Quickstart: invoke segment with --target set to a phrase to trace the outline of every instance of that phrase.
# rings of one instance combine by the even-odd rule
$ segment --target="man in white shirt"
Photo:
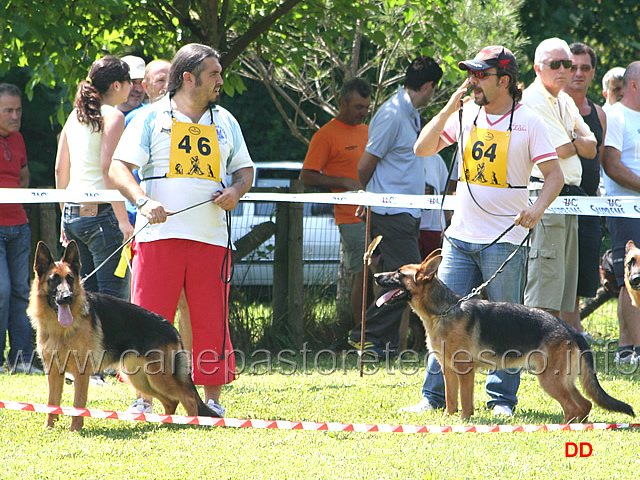
[[[585,195],[580,187],[582,172],[581,162],[578,154],[586,158],[594,158],[597,152],[596,139],[584,121],[572,98],[562,90],[567,84],[572,65],[571,52],[567,43],[559,38],[550,38],[540,43],[536,50],[534,67],[537,78],[523,93],[522,103],[534,110],[546,123],[563,172],[565,186],[560,195]],[[545,309],[557,315],[561,312],[573,312],[576,300],[578,269],[578,221],[576,215],[545,214],[532,231],[525,297],[525,305]],[[531,175],[530,196],[538,196],[546,180],[541,171],[534,166]]]
[[[640,193],[640,152],[638,148],[640,144],[640,62],[635,61],[628,66],[623,77],[623,98],[607,110],[607,129],[602,159],[604,185],[608,196],[629,196],[638,197]],[[613,264],[617,282],[620,287],[618,316],[620,328],[620,337],[618,351],[615,357],[616,362],[640,364],[640,310],[631,305],[631,301],[624,284],[624,268],[625,246],[628,240],[633,240],[636,245],[640,245],[640,219],[619,217],[607,217],[607,226],[611,235]]]

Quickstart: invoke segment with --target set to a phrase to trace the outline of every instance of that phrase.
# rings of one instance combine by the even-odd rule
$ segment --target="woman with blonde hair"
[[[124,129],[124,115],[114,107],[127,99],[131,85],[128,65],[120,59],[109,55],[94,62],[89,71],[88,77],[78,85],[74,107],[62,131],[58,147],[55,170],[56,188],[85,192],[93,190],[115,188],[108,175],[113,153]],[[81,255],[83,278],[100,265],[126,240],[134,233],[128,218],[123,201],[107,203],[66,203],[60,207],[63,211],[61,241],[64,246],[72,239],[77,242]],[[119,261],[120,255],[115,255],[87,280],[84,287],[90,291],[96,291],[122,297],[129,294],[124,291],[125,281],[114,274]]]

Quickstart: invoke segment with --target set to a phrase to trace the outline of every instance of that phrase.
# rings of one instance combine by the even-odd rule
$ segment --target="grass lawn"
[[[112,478],[191,479],[232,478],[343,479],[451,479],[468,478],[531,479],[598,479],[635,478],[640,441],[639,429],[573,432],[462,434],[341,433],[186,426],[112,420],[86,419],[84,431],[74,435],[67,431],[71,417],[61,417],[55,429],[43,430],[43,414],[0,410],[0,479]],[[424,370],[422,360],[404,363],[402,373],[396,364],[369,364],[364,378],[358,376],[355,356],[348,356],[343,369],[341,356],[334,371],[331,356],[326,352],[315,362],[315,353],[308,353],[306,370],[299,355],[292,364],[290,354],[285,362],[267,363],[265,353],[246,358],[245,372],[222,392],[228,417],[354,423],[376,423],[430,425],[495,424],[497,420],[485,408],[484,375],[476,375],[475,416],[470,422],[436,412],[416,415],[397,413],[399,407],[418,402]],[[613,365],[612,359],[618,328],[610,312],[596,317],[597,312],[584,323],[595,339],[593,347],[598,359],[599,379],[607,392],[640,410],[637,398],[640,374],[622,375]],[[560,405],[541,391],[534,376],[524,373],[519,394],[520,403],[514,417],[502,422],[512,424],[535,424],[560,423],[562,416]],[[46,382],[43,376],[0,375],[0,399],[46,404]],[[112,379],[107,387],[90,386],[88,408],[123,411],[133,399],[133,391]],[[565,442],[590,442],[593,454],[587,458],[565,458]],[[595,407],[589,419],[593,422],[633,422],[631,418]],[[62,405],[72,405],[72,388],[66,385]]]

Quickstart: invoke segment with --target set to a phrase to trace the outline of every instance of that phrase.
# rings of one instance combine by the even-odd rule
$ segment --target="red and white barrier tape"
[[[359,424],[354,423],[315,422],[201,417],[196,417],[176,415],[138,414],[94,409],[79,409],[72,407],[65,407],[0,400],[0,408],[11,410],[84,417],[121,420],[223,427],[293,430],[345,432],[416,433],[429,433],[433,434],[452,433],[501,433],[524,432],[580,431],[639,428],[640,424],[620,423],[586,423],[564,424],[522,425],[452,425],[448,426],[426,425]]]

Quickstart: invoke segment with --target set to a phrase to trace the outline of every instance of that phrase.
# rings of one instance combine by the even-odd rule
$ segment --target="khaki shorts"
[[[366,247],[365,243],[366,227],[365,221],[356,223],[346,223],[338,225],[340,233],[342,247],[344,254],[344,263],[346,271],[350,274],[355,274],[363,271],[363,258]]]
[[[527,285],[525,291],[525,305],[558,311],[573,312],[575,308],[577,290],[578,270],[578,217],[574,215],[550,214],[545,214],[540,221],[532,231],[527,274]]]

